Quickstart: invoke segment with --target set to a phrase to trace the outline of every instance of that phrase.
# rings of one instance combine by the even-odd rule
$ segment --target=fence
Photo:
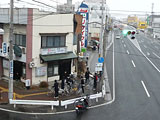
[[[80,97],[78,98],[73,99],[62,101],[49,101],[35,100],[15,100],[11,99],[9,100],[10,104],[14,104],[14,106],[15,108],[17,104],[30,105],[46,105],[51,106],[52,111],[53,109],[53,107],[56,106],[65,106],[66,109],[67,107],[67,105],[72,104],[76,101],[74,100],[80,99],[85,97]],[[98,98],[102,97],[102,92],[99,92],[101,93],[90,95],[89,98],[92,99],[96,99],[97,102]]]

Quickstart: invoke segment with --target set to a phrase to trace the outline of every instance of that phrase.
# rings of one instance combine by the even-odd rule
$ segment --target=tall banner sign
[[[82,3],[79,8],[78,13],[79,14],[83,16],[82,23],[82,30],[81,45],[81,49],[84,48],[88,47],[87,46],[88,36],[88,26],[89,12],[88,13],[89,10],[87,5],[83,3]]]

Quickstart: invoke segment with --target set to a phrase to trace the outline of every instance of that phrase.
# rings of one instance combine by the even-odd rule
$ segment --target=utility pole
[[[154,6],[154,3],[152,3],[152,9],[151,16],[152,14],[151,21],[151,28],[153,24],[153,15],[154,11],[153,13]]]
[[[103,25],[104,27],[103,22],[104,16],[103,12],[104,8],[104,0],[102,0],[102,6],[101,9],[102,9],[101,13],[102,11],[101,16],[101,25],[100,38],[100,46],[99,53],[99,57],[102,57],[103,55],[103,27],[104,29]]]
[[[9,76],[10,78],[8,87],[9,89],[8,95],[8,99],[13,99],[13,6],[14,0],[10,0],[10,22],[9,37],[9,41],[10,39],[9,44],[10,42],[9,49],[9,64],[10,62],[9,67]]]

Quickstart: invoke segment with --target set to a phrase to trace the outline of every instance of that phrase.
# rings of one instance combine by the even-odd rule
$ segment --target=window
[[[78,35],[74,34],[73,43],[73,45],[77,45],[77,36]]]
[[[26,47],[26,35],[18,34],[14,34],[13,44],[20,46]]]
[[[64,47],[65,45],[65,36],[41,36],[41,47],[43,48],[47,48],[60,47]]]
[[[54,63],[48,63],[48,77],[52,77],[53,76],[58,75],[58,65]]]

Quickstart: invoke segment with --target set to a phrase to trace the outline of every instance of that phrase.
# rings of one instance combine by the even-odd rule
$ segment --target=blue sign
[[[98,58],[98,62],[101,63],[105,62],[104,61],[104,59],[105,58],[102,57]]]
[[[7,53],[7,43],[3,42],[2,45],[3,48],[2,51],[4,55]]]
[[[10,63],[10,78],[13,78],[13,60],[11,60]]]

